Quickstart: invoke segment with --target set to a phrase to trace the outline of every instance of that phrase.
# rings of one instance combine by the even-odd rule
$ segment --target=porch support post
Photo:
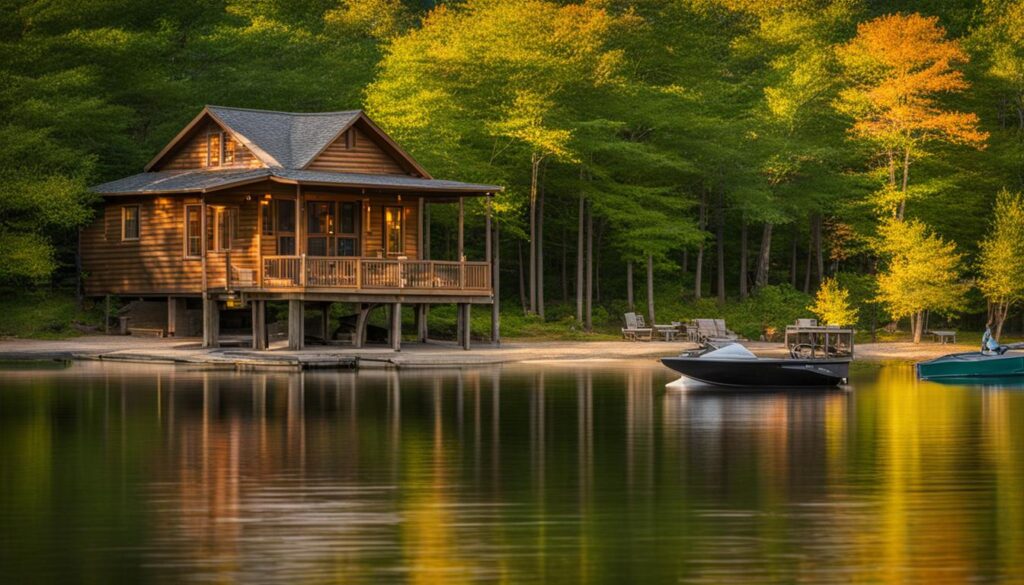
[[[264,350],[268,349],[269,343],[266,321],[266,301],[258,300],[251,301],[252,321],[252,348],[256,350]]]
[[[393,303],[390,309],[391,313],[390,340],[392,349],[397,352],[401,350],[401,327],[402,321],[401,317],[402,313],[402,303]]]
[[[464,261],[464,197],[458,197],[458,236],[457,247],[458,261],[460,262]]]
[[[219,309],[218,302],[214,299],[210,298],[208,294],[204,294],[203,299],[203,340],[202,347],[207,348],[219,347]]]
[[[289,302],[288,331],[288,350],[300,350],[304,348],[304,340],[305,336],[304,327],[304,304],[302,300],[291,299]]]
[[[471,304],[467,303],[462,303],[460,307],[460,313],[462,316],[462,326],[461,345],[464,350],[469,350],[471,347],[470,330],[471,332]]]
[[[421,258],[425,260],[431,260],[431,244],[430,231],[431,229],[430,204],[424,200],[424,214],[423,245]]]
[[[427,310],[428,306],[426,303],[417,304],[417,338],[419,342],[426,343],[428,338],[428,329],[427,318],[428,314]]]
[[[422,196],[418,198],[417,219],[417,259],[426,259],[424,252],[424,246],[425,238],[424,234],[425,218],[425,201]]]
[[[500,225],[495,222],[494,229],[494,239],[493,252],[491,263],[492,295],[493,301],[491,309],[491,342],[496,345],[500,345],[500,234]]]
[[[302,202],[302,192],[301,185],[296,184],[295,213],[295,231],[296,241],[295,246],[296,254],[302,256],[305,252],[305,238],[303,233]],[[300,276],[304,279],[304,273]]]
[[[353,341],[354,347],[358,349],[363,347],[366,339],[366,327],[370,306],[364,303],[360,303],[359,310],[356,321],[355,330],[353,334]]]
[[[492,225],[491,208],[492,198],[488,193],[485,203],[485,262],[490,263],[492,259]]]

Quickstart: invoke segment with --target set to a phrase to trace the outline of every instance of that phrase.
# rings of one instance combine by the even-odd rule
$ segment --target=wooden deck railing
[[[265,288],[298,288],[403,289],[465,290],[484,291],[491,288],[491,268],[488,262],[469,262],[332,257],[288,256],[268,256],[263,258],[263,270],[259,285]]]

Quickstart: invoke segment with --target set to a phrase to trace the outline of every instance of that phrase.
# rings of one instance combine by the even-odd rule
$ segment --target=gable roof
[[[357,123],[410,173],[430,179],[429,173],[389,137],[360,110],[319,113],[294,113],[208,105],[146,165],[145,170],[149,171],[167,156],[203,119],[212,118],[237,140],[251,150],[256,157],[269,167],[298,170],[304,169],[323,151],[349,128]]]

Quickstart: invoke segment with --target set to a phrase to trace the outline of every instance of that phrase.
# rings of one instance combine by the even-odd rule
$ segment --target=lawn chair
[[[727,327],[724,319],[715,319],[714,322],[718,338],[721,339],[734,341],[740,339],[739,335],[732,331]]]
[[[624,313],[626,327],[622,329],[623,337],[628,340],[637,341],[637,340],[652,341],[653,329],[645,327],[643,321],[642,317],[634,313]]]

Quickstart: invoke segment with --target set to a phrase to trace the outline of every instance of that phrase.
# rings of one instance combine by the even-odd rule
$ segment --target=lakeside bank
[[[60,340],[0,339],[0,361],[55,360],[96,360],[151,364],[157,363],[241,369],[280,368],[318,368],[387,367],[412,368],[476,366],[509,363],[538,362],[592,362],[614,360],[654,360],[696,348],[696,344],[688,342],[573,341],[509,341],[498,347],[481,344],[465,351],[451,342],[407,343],[397,352],[381,345],[358,349],[346,346],[311,346],[301,351],[289,351],[281,344],[274,344],[271,351],[257,351],[244,347],[202,348],[199,339],[174,339],[122,336],[85,336]],[[916,362],[955,352],[976,350],[974,345],[896,342],[857,345],[856,362]],[[779,343],[745,342],[746,346],[759,355],[785,356],[785,348]]]

